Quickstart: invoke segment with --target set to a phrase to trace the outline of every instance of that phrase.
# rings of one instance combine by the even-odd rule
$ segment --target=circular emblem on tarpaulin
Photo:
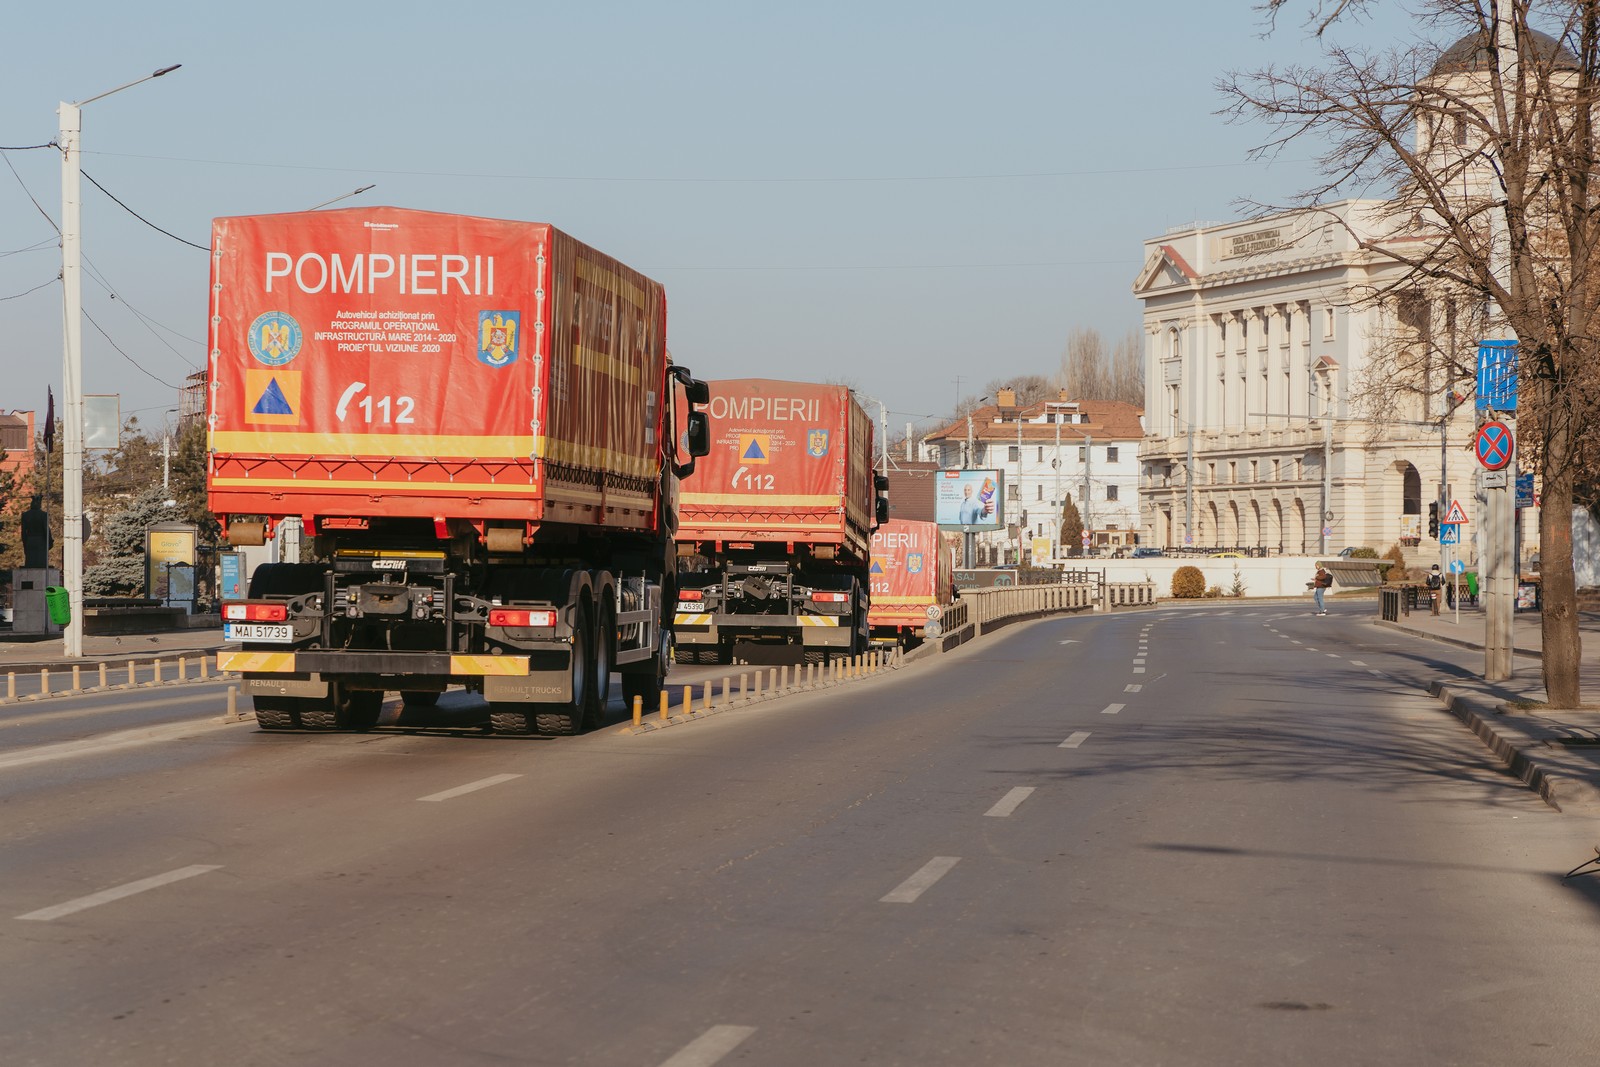
[[[260,362],[270,366],[282,366],[296,357],[301,349],[303,341],[303,334],[300,324],[291,316],[278,310],[258,315],[250,326],[246,337],[251,354]]]

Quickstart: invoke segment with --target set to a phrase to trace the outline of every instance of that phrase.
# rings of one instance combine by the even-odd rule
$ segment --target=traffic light
[[[1429,504],[1429,521],[1428,532],[1430,538],[1437,539],[1439,535],[1440,526],[1439,519],[1439,504],[1435,502]]]

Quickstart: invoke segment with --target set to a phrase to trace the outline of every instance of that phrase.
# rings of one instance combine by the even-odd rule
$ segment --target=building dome
[[[1475,32],[1462,38],[1445,50],[1430,71],[1430,78],[1470,72],[1483,72],[1489,70],[1494,48],[1492,32]],[[1528,30],[1536,53],[1542,61],[1551,62],[1554,69],[1577,70],[1579,66],[1576,57],[1557,40],[1549,35],[1535,30]]]

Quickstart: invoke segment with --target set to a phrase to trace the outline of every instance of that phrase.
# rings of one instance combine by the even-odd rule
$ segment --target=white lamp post
[[[81,108],[92,102],[178,69],[180,65],[173,65],[77,103],[62,102],[59,107],[59,146],[62,153],[62,270],[64,315],[63,394],[63,577],[69,594],[71,614],[64,632],[64,655],[76,658],[82,655],[83,611],[83,417],[81,325],[81,283],[80,158]]]

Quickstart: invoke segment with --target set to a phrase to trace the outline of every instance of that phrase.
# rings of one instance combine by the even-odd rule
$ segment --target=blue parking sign
[[[1478,348],[1476,392],[1476,410],[1516,411],[1517,406],[1517,342],[1513,340],[1480,341]]]

